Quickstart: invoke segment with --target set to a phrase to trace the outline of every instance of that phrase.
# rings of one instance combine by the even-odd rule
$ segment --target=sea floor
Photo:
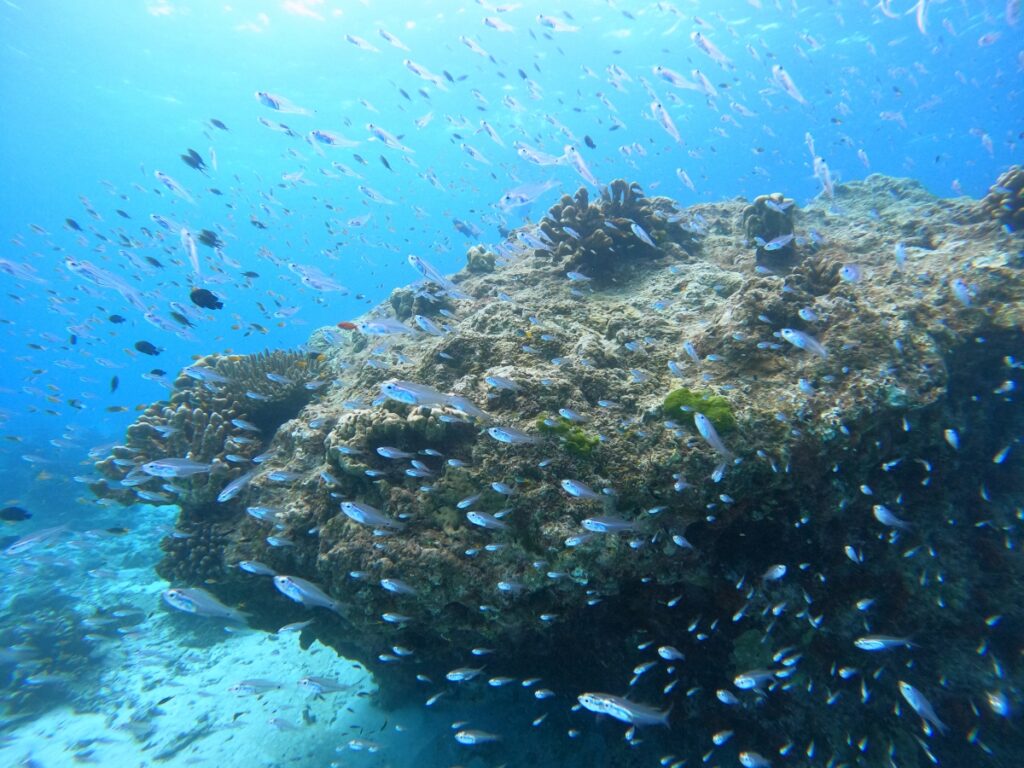
[[[69,532],[49,547],[2,559],[3,572],[30,593],[30,599],[7,596],[5,625],[16,612],[22,614],[21,627],[3,626],[8,645],[42,649],[45,635],[58,641],[48,652],[23,663],[2,665],[10,697],[0,722],[0,765],[51,768],[73,765],[132,766],[199,766],[402,765],[393,753],[414,731],[420,715],[415,707],[405,714],[406,731],[394,717],[373,707],[374,684],[364,668],[317,644],[303,650],[297,632],[273,634],[246,630],[228,631],[220,621],[170,611],[160,599],[168,585],[151,570],[159,555],[160,524],[173,519],[174,510],[141,510],[138,531],[119,537]],[[134,624],[116,631],[101,624],[93,633],[89,616],[137,613]],[[314,695],[298,681],[307,676],[325,678],[350,687],[342,692]],[[257,695],[230,690],[246,680],[269,680],[281,686]]]

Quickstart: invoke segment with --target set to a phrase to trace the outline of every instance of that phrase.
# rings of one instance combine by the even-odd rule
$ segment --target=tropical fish
[[[314,114],[309,110],[298,106],[281,96],[262,91],[256,91],[254,95],[261,104],[275,111],[288,114],[309,115]]]
[[[232,622],[245,624],[246,615],[239,611],[224,604],[203,588],[169,588],[162,593],[163,600],[172,607],[178,610],[200,616],[219,618]]]
[[[165,478],[174,478],[187,477],[197,474],[209,473],[213,469],[213,464],[197,462],[186,458],[175,458],[171,457],[150,461],[141,465],[140,469],[148,475]]]
[[[190,194],[186,191],[184,187],[166,173],[156,170],[154,173],[155,178],[169,190],[174,194],[189,203],[195,204],[195,201]]]
[[[656,724],[669,727],[669,717],[671,709],[662,710],[621,697],[606,693],[588,692],[579,695],[577,699],[583,707],[595,713],[608,715],[625,723],[636,726],[643,726]]]
[[[294,601],[299,603],[308,608],[317,607],[322,607],[340,614],[342,613],[340,603],[329,596],[319,587],[311,582],[296,576],[282,575],[275,575],[273,579],[274,585],[282,594]]]

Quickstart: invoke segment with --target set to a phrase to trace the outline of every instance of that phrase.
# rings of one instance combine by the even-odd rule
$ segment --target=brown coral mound
[[[208,355],[182,371],[176,379],[170,401],[151,404],[128,429],[125,444],[113,447],[111,454],[97,463],[97,468],[109,482],[93,486],[96,493],[126,503],[179,504],[192,516],[200,509],[211,509],[223,487],[249,470],[251,460],[266,450],[280,425],[296,415],[316,394],[326,382],[319,378],[325,371],[321,359],[300,352],[275,350],[246,356]],[[165,479],[147,475],[139,469],[146,462],[165,458],[185,458],[212,465],[211,471],[173,480],[169,485]]]
[[[990,218],[998,221],[1012,232],[1017,233],[1024,231],[1024,167],[1015,165],[1002,174],[982,201],[982,206]]]

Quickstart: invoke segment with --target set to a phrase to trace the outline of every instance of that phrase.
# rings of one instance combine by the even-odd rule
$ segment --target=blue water
[[[1024,64],[1018,3],[999,0],[928,2],[921,25],[910,0],[885,2],[764,0],[666,3],[524,2],[502,11],[478,2],[348,3],[291,0],[287,2],[5,2],[0,5],[0,227],[4,240],[0,330],[3,499],[31,511],[31,520],[9,526],[12,536],[64,523],[80,531],[121,525],[126,514],[94,502],[74,476],[88,474],[88,449],[120,440],[137,407],[167,396],[152,372],[160,368],[171,379],[198,354],[298,347],[315,328],[355,318],[418,276],[405,259],[416,252],[446,274],[462,269],[469,245],[500,242],[503,231],[540,216],[560,196],[586,183],[568,164],[538,166],[516,155],[514,141],[555,156],[574,144],[600,184],[623,177],[686,205],[780,190],[804,204],[822,192],[807,137],[838,184],[876,173],[913,177],[938,196],[983,196],[1002,170],[1022,160]],[[190,338],[154,326],[117,291],[85,281],[64,265],[67,258],[88,261],[127,282],[174,329],[172,301],[195,311]],[[201,278],[194,278],[177,231],[164,231],[150,217],[155,213],[191,230],[218,232],[227,262],[200,244]],[[496,204],[511,188],[548,179],[558,183],[531,205],[506,213]],[[349,293],[317,291],[301,285],[289,262],[314,266],[346,286]],[[668,67],[693,82],[692,69],[706,74],[718,95],[674,87],[651,69]],[[656,92],[682,137],[680,144],[652,117],[647,86]],[[223,298],[223,310],[200,310],[188,300],[191,287],[206,287]],[[311,114],[287,114],[260,103],[256,91],[280,96]],[[307,140],[312,130],[331,131],[359,144],[338,149]],[[386,147],[365,129],[371,121],[397,136],[412,152]],[[777,63],[789,74],[807,104],[783,92],[771,72]],[[721,66],[690,39],[698,30],[731,61]],[[169,173],[194,200],[192,204],[161,186],[153,172]],[[210,167],[205,176],[179,159],[191,147]],[[432,84],[402,64],[408,58],[440,79]],[[540,13],[575,29],[558,33],[536,20]],[[141,340],[164,350],[154,358],[132,349]],[[5,584],[9,592],[31,589],[33,575]],[[358,186],[375,189],[394,204],[374,203]],[[515,29],[504,33],[482,23],[496,17]],[[260,119],[288,125],[294,136],[265,127]],[[504,143],[501,147],[480,128],[485,119]],[[344,177],[331,162],[345,164],[363,178]],[[379,50],[365,51],[345,37],[358,36]],[[461,39],[470,38],[490,55],[474,53]],[[388,42],[378,30],[392,33],[408,51]],[[490,162],[473,160],[462,145],[469,145]],[[474,229],[468,237],[455,228],[455,219]],[[695,189],[686,187],[675,169],[685,170]]]

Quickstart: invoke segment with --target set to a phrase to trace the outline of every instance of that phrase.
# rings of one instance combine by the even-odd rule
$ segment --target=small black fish
[[[174,697],[175,696],[172,695],[164,697],[157,702],[157,706],[160,706],[168,702],[174,698]]]
[[[152,369],[150,372],[151,375],[161,377],[166,376],[166,371],[159,369]]]
[[[65,221],[66,226],[70,229],[81,232],[82,230],[81,226],[73,219],[69,218],[66,218]]]
[[[206,165],[201,155],[189,147],[186,154],[181,155],[180,157],[183,162],[190,167],[206,175]]]
[[[358,154],[353,153],[353,158],[358,162],[364,166],[368,164],[366,160]]]
[[[106,532],[113,535],[123,535],[128,533],[130,529],[123,527],[110,527],[105,529],[105,533]],[[165,703],[169,698],[158,703],[162,704]]]
[[[69,343],[72,347],[73,346],[77,344],[77,335],[72,333],[69,337]]]
[[[118,389],[119,383],[119,377],[115,375],[112,378],[110,384],[110,392],[113,393]]]
[[[393,171],[387,159],[382,155],[381,154],[380,159],[382,163],[389,171]]]
[[[113,314],[109,316],[108,320],[112,323],[116,324],[120,324],[126,322],[126,318],[117,314]]]
[[[221,130],[228,131],[228,127],[222,121],[217,119],[211,118],[210,123],[215,127]]]
[[[134,348],[141,353],[153,356],[159,355],[164,350],[147,341],[143,340],[135,343]]]
[[[250,279],[257,278],[260,276],[258,273],[251,271],[247,271],[242,273],[243,276]]]
[[[455,81],[452,75],[446,70],[442,70],[442,72],[445,78],[450,82],[454,83]]]
[[[190,293],[190,298],[192,302],[198,306],[209,309],[214,310],[222,309],[224,305],[222,301],[212,292],[204,288],[195,288]]]
[[[202,244],[212,248],[222,248],[224,244],[217,234],[217,233],[207,229],[202,229],[199,233],[196,239]]]
[[[588,135],[584,135],[584,141],[586,146],[592,149],[596,149],[596,145],[592,138]]]
[[[528,75],[526,73],[523,69],[517,69],[518,73],[520,77],[524,80],[528,79]]]
[[[119,209],[116,209],[116,213],[123,218],[128,219],[132,218],[131,217],[128,213],[123,210]]]
[[[150,256],[145,256],[146,259],[151,265],[163,269],[163,264],[158,260],[154,257]]]
[[[24,521],[32,517],[32,514],[23,508],[15,506],[11,506],[0,510],[0,520],[11,523]]]

